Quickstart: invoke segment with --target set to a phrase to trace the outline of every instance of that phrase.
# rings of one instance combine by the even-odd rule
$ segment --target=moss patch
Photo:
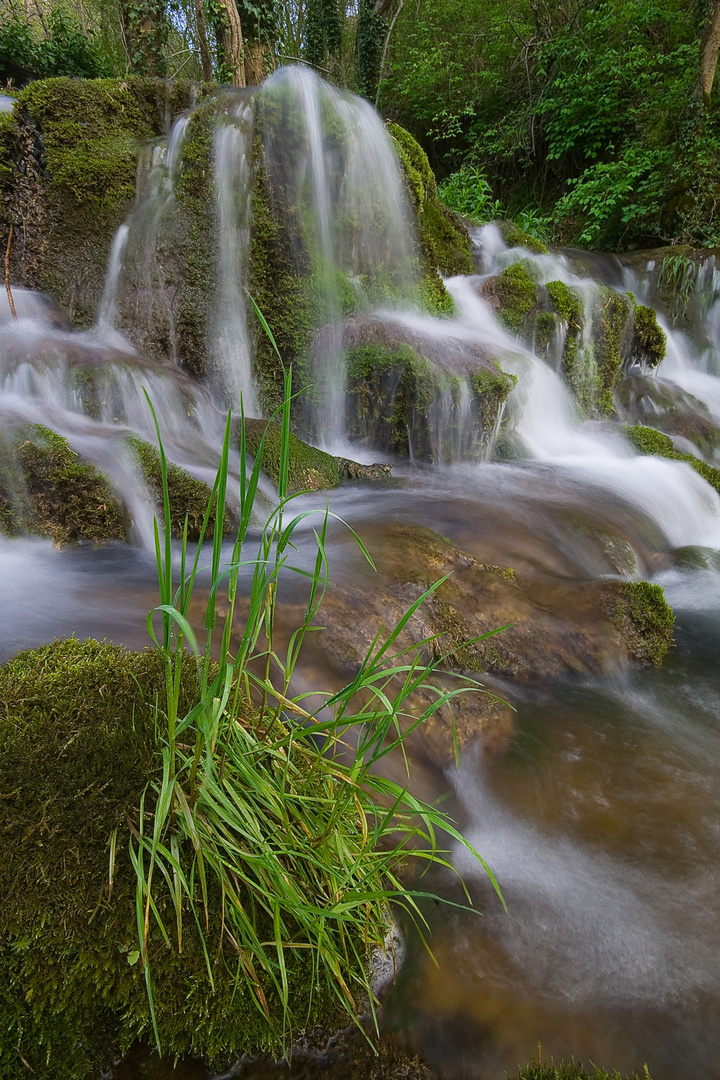
[[[11,221],[15,226],[12,259],[13,280],[50,293],[80,326],[93,324],[112,238],[134,196],[139,142],[164,134],[167,115],[188,107],[192,90],[188,81],[170,84],[160,80],[129,77],[124,80],[113,79],[91,80],[60,78],[35,81],[19,94],[10,125],[6,121],[0,132],[0,175],[5,177],[8,197],[1,212],[5,235]]]
[[[445,289],[440,276],[475,273],[469,236],[463,224],[438,198],[436,181],[425,152],[411,135],[399,125],[392,123],[387,128],[393,139],[405,179],[411,205],[416,216],[421,250],[422,278],[420,291],[423,302],[432,313],[443,314],[452,312],[452,301]]]
[[[666,601],[661,586],[644,581],[636,582],[616,582],[603,596],[603,606],[614,626],[618,629],[631,657],[645,664],[660,665],[672,642],[672,632],[674,624],[674,614]]]
[[[122,510],[107,481],[91,463],[83,462],[63,437],[38,424],[4,436],[4,462],[0,469],[0,529],[10,535],[26,531],[51,537],[56,544],[86,542],[97,544],[126,537],[126,524]]]
[[[666,357],[667,341],[666,336],[659,324],[655,310],[649,306],[637,304],[632,294],[628,294],[633,302],[634,306],[634,320],[632,337],[630,345],[630,361],[654,368]]]
[[[490,298],[497,310],[501,321],[511,332],[520,333],[529,315],[537,305],[538,297],[537,287],[525,266],[519,262],[506,267],[499,276],[489,279],[485,284],[484,291]]]
[[[496,223],[503,239],[508,248],[521,247],[535,254],[549,254],[548,248],[539,240],[522,230],[510,220],[501,220]]]
[[[637,425],[624,427],[624,434],[636,449],[643,454],[654,455],[688,463],[713,487],[720,493],[720,469],[710,465],[691,454],[676,451],[671,438],[653,428]]]
[[[188,519],[188,538],[193,541],[198,539],[204,518],[212,493],[207,484],[193,477],[186,470],[172,462],[167,461],[167,474],[172,534],[181,539],[183,535],[186,514]],[[158,450],[150,444],[135,436],[128,436],[127,441],[141,468],[145,480],[153,494],[162,517],[163,491],[160,456]],[[214,509],[209,520],[206,538],[210,538],[214,529],[215,513]]]
[[[620,374],[622,363],[622,344],[625,331],[631,311],[631,305],[628,297],[602,285],[598,291],[598,296],[593,317],[593,336],[595,348],[595,359],[597,367],[597,388],[596,411],[600,416],[610,416],[613,411],[612,389]]]
[[[2,857],[0,861],[0,1070],[4,1080],[20,1080],[32,1074],[43,1080],[90,1080],[136,1040],[152,1038],[143,973],[136,959],[135,880],[127,850],[128,820],[138,822],[140,797],[148,780],[156,780],[162,763],[156,742],[154,702],[164,691],[164,669],[157,652],[129,653],[117,646],[71,639],[21,654],[0,670],[0,782],[3,798]],[[235,960],[228,951],[214,967],[215,989],[210,989],[191,915],[187,912],[182,956],[151,932],[154,991],[161,1039],[168,1055],[201,1054],[211,1068],[222,1070],[244,1053],[278,1049],[278,1036],[236,982]],[[289,951],[287,960],[291,992],[308,1024],[337,1016],[326,992],[315,991],[307,950]],[[196,690],[195,664],[189,660],[183,675],[180,708],[191,708]],[[217,944],[220,922],[217,899],[210,896],[209,939]],[[109,840],[116,828],[119,836],[111,892],[109,886]],[[159,908],[171,925],[175,921],[168,899],[158,892]],[[267,987],[271,1011],[277,1005]]]
[[[341,475],[338,459],[302,441],[291,433],[289,439],[289,464],[288,477],[290,491],[311,490],[320,490],[337,487],[341,480]],[[251,454],[256,454],[264,436],[263,463],[263,471],[276,485],[279,479],[281,440],[281,429],[277,424],[260,420],[246,419],[245,424],[246,447]]]
[[[583,301],[576,291],[557,279],[546,284],[546,290],[553,309],[566,325],[562,360],[563,374],[584,408],[591,408],[592,402],[588,397],[579,365],[579,348],[582,336],[584,309]]]

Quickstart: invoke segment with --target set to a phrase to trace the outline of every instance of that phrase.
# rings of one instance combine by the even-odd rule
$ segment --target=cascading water
[[[709,461],[720,452],[720,288],[711,259],[694,274],[691,301],[702,322],[678,328],[662,301],[657,269],[579,253],[539,254],[506,246],[496,225],[473,233],[480,274],[446,281],[456,309],[452,317],[435,318],[418,307],[419,258],[393,144],[371,106],[322,82],[312,71],[280,70],[256,93],[230,93],[177,119],[166,142],[145,149],[135,204],[112,244],[103,298],[93,331],[72,331],[60,309],[32,292],[13,290],[17,319],[0,299],[0,419],[7,430],[38,423],[57,431],[109,478],[133,521],[132,545],[59,552],[39,538],[0,539],[3,656],[73,629],[144,645],[144,613],[154,603],[151,570],[136,552],[152,543],[153,501],[128,448],[127,433],[155,437],[144,389],[153,402],[170,458],[207,481],[217,460],[227,404],[260,413],[266,393],[253,363],[258,347],[249,299],[253,286],[253,221],[262,182],[281,224],[270,238],[289,255],[283,289],[295,284],[292,334],[306,334],[309,428],[325,446],[377,456],[372,422],[353,434],[346,425],[351,384],[345,356],[395,350],[405,366],[386,375],[395,396],[379,403],[380,423],[395,409],[411,375],[416,398],[406,415],[406,462],[396,462],[396,485],[333,492],[331,508],[362,532],[392,537],[376,556],[402,555],[403,532],[426,529],[452,540],[470,569],[510,567],[537,585],[543,612],[553,590],[569,583],[601,587],[642,575],[661,583],[678,613],[678,647],[661,671],[616,670],[613,653],[594,669],[536,685],[498,676],[492,688],[517,706],[516,735],[499,759],[466,754],[460,775],[449,769],[440,786],[453,788],[470,833],[504,888],[511,915],[501,914],[482,882],[470,882],[488,918],[430,915],[439,976],[412,949],[385,1013],[416,1013],[409,1037],[450,1078],[499,1076],[533,1054],[539,1038],[547,1055],[586,1057],[623,1068],[648,1062],[654,1079],[718,1078],[720,982],[712,958],[720,940],[717,900],[720,685],[713,651],[720,645],[718,556],[697,548],[720,550],[720,498],[687,462],[636,454],[612,418],[586,419],[599,368],[596,326],[608,286],[658,307],[668,355],[652,374],[626,352],[628,403],[616,403],[625,422],[659,423],[682,408],[685,425],[672,433],[677,448]],[[582,328],[559,317],[550,335],[529,347],[503,325],[485,287],[514,263],[523,265],[542,288],[557,281],[574,291]],[[481,428],[478,385],[487,374],[516,384]],[[191,276],[212,278],[212,298],[206,309],[181,310],[181,294]],[[206,233],[188,235],[179,200],[188,189],[205,212]],[[332,576],[350,579],[357,572],[331,529],[327,539]],[[574,394],[563,367],[569,332],[576,333]],[[206,381],[198,382],[188,341],[206,354]],[[367,599],[376,587],[366,567],[357,571],[358,595]],[[196,134],[208,117],[207,158]],[[492,587],[522,590],[500,572]],[[400,591],[409,594],[426,576],[418,571]],[[324,657],[303,684],[332,667]]]

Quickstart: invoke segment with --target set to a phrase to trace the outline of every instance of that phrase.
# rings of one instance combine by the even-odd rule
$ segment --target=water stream
[[[371,317],[433,347],[447,370],[461,377],[461,392],[435,403],[434,429],[444,433],[433,465],[395,460],[393,486],[349,485],[330,494],[330,507],[368,540],[382,569],[397,524],[432,528],[478,559],[550,582],[601,580],[618,575],[575,525],[579,520],[630,545],[638,575],[662,584],[677,616],[676,646],[661,671],[635,669],[502,687],[517,708],[515,734],[501,753],[485,754],[481,738],[464,756],[459,771],[434,763],[430,793],[449,792],[456,815],[496,874],[508,902],[507,916],[461,852],[454,853],[485,916],[429,909],[436,967],[412,940],[405,965],[386,1003],[385,1018],[446,1080],[499,1079],[537,1051],[624,1069],[648,1064],[654,1080],[720,1079],[720,901],[720,668],[720,573],[710,557],[693,569],[679,567],[676,549],[720,549],[720,496],[687,463],[637,455],[613,421],[584,420],[559,371],[565,328],[540,356],[504,328],[478,287],[513,261],[524,260],[541,284],[558,279],[578,289],[589,313],[601,284],[610,284],[656,306],[668,340],[668,355],[652,378],[656,388],[688,395],[720,426],[720,287],[713,260],[706,260],[693,285],[702,319],[679,330],[658,292],[656,268],[570,252],[541,255],[506,246],[494,225],[473,233],[479,275],[446,282],[456,306],[454,318],[433,318],[418,309],[416,247],[397,161],[381,121],[367,103],[329,87],[311,73],[291,68],[272,77],[256,100],[236,100],[220,113],[213,146],[219,238],[216,308],[209,332],[214,376],[202,387],[182,370],[175,331],[172,284],[163,280],[164,229],[171,217],[189,119],[180,116],[165,142],[147,150],[135,206],[114,240],[95,330],[75,332],[49,300],[15,289],[16,320],[0,299],[0,415],[3,425],[42,423],[63,435],[108,476],[132,518],[131,542],[102,549],[57,549],[39,538],[0,539],[0,659],[65,634],[104,636],[137,648],[146,645],[145,614],[156,600],[152,546],[153,500],[123,442],[129,431],[151,440],[154,430],[143,390],[152,398],[171,459],[207,480],[217,463],[226,405],[242,397],[248,414],[259,412],[247,300],[252,128],[259,108],[263,119],[265,169],[293,200],[310,243],[321,324],[331,327],[316,355],[315,425],[322,445],[359,460],[378,460],[374,448],[352,442],[344,426],[345,362],[340,332],[343,288],[351,287]],[[518,382],[497,422],[516,450],[511,460],[474,452],[466,366],[480,350],[497,360]],[[170,326],[170,360],[152,360],[129,342],[120,300],[130,287],[151,323]],[[331,577],[367,589],[369,572],[338,528],[328,540]],[[100,405],[89,411],[77,373],[93,370]],[[597,367],[589,330],[579,345],[590,376]],[[326,496],[305,495],[303,507],[323,506]],[[686,440],[693,452],[712,460],[712,453]],[[454,896],[451,880],[435,884]]]

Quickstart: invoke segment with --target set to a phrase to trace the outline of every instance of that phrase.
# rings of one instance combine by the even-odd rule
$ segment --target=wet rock
[[[398,637],[393,652],[419,645],[424,661],[465,672],[524,683],[574,674],[598,674],[624,668],[631,660],[659,664],[670,643],[673,618],[659,587],[640,582],[557,579],[542,575],[516,575],[513,569],[482,563],[430,529],[398,525],[385,528],[383,539],[363,533],[372,550],[384,550],[376,581],[329,590],[323,606],[322,651],[334,665],[348,673],[354,671],[380,630],[395,627],[408,609],[439,579],[446,579],[424,599]],[[458,742],[462,748],[480,734],[503,741],[512,729],[511,714],[499,695],[466,694],[458,699],[455,718]],[[450,720],[439,716],[425,722],[422,738],[440,753],[448,754],[453,739]]]
[[[446,335],[440,337],[425,333],[422,326],[388,316],[384,319],[366,317],[347,320],[340,328],[348,366],[346,406],[346,426],[356,437],[367,439],[384,450],[430,461],[483,458],[491,447],[501,409],[515,385],[515,377],[503,372],[486,350],[476,344]],[[315,346],[322,348],[322,334]]]
[[[615,386],[614,393],[615,406],[621,420],[627,424],[638,424],[655,428],[670,436],[679,436],[695,444],[702,454],[711,456],[720,449],[720,429],[705,405],[691,394],[678,386],[657,378],[634,373],[629,373]]]
[[[715,467],[689,453],[684,453],[676,450],[671,437],[653,428],[640,425],[634,425],[623,428],[626,437],[641,454],[651,454],[677,461],[686,462],[720,493],[720,468]]]
[[[345,480],[376,480],[386,478],[391,474],[391,466],[380,463],[364,465],[349,459],[337,457],[320,450],[290,433],[289,440],[289,460],[288,479],[290,492],[323,490],[335,487]],[[276,485],[279,479],[281,440],[281,428],[276,424],[268,421],[246,418],[245,423],[246,448],[250,454],[255,455],[263,442],[263,471]],[[236,441],[239,446],[239,430],[236,426]]]

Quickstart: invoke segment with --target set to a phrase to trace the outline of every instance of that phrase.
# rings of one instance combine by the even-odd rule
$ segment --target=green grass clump
[[[11,461],[0,470],[0,527],[11,534],[26,531],[48,536],[57,544],[87,542],[98,544],[126,537],[126,525],[123,512],[106,479],[92,464],[82,461],[62,436],[39,424],[18,431],[4,440]]]
[[[312,446],[290,433],[289,440],[288,485],[291,492],[328,489],[338,486],[341,480],[338,459]],[[282,435],[281,428],[275,423],[259,420],[245,419],[245,433],[247,452],[256,455],[262,441],[263,445],[262,470],[276,485],[280,478]]]
[[[187,515],[187,535],[190,540],[198,540],[206,511],[211,501],[211,489],[204,482],[193,477],[186,470],[171,462],[167,462],[167,479],[170,497],[170,521],[173,535],[181,540]],[[162,505],[163,495],[163,484],[160,455],[156,448],[136,436],[128,436],[127,440],[141,468],[145,480],[158,502]],[[214,511],[210,511],[209,528],[214,528]]]
[[[625,436],[641,454],[654,455],[688,463],[697,472],[720,494],[720,469],[712,466],[691,454],[676,451],[672,439],[667,435],[655,429],[639,425],[630,425],[623,429]]]
[[[573,1062],[545,1065],[534,1062],[526,1067],[519,1070],[517,1080],[652,1080],[646,1066],[641,1077],[635,1072],[628,1074],[620,1074],[616,1069],[611,1072],[593,1065],[587,1069],[580,1063]]]

